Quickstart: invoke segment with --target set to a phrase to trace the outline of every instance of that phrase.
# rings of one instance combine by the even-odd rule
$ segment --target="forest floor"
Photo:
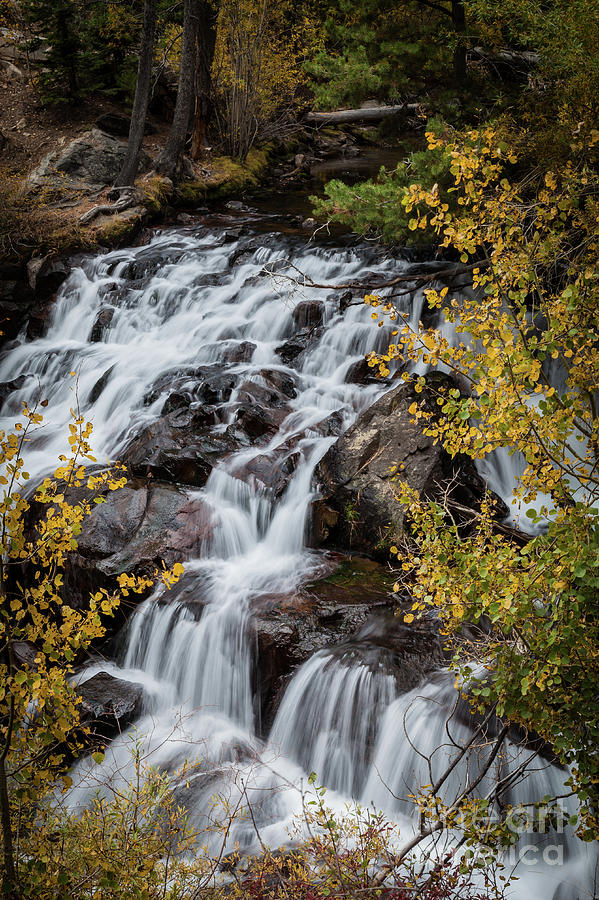
[[[42,105],[36,88],[27,79],[3,78],[0,74],[0,92],[3,100],[0,106],[0,131],[8,141],[0,154],[0,164],[8,166],[15,172],[22,172],[34,168],[45,155],[65,145],[92,127],[100,115],[107,113],[123,115],[123,109],[102,96],[94,96],[74,105],[66,107],[49,108]],[[155,131],[144,138],[144,149],[151,156],[158,152],[168,132],[168,124],[152,119]]]

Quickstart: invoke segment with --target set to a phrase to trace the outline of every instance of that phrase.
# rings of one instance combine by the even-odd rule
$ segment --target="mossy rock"
[[[140,202],[148,211],[152,215],[158,215],[164,211],[173,194],[173,182],[168,178],[160,175],[152,174],[141,179],[136,183],[136,187],[139,193]]]
[[[329,575],[307,586],[308,593],[316,593],[321,600],[340,603],[351,603],[384,604],[389,602],[394,582],[393,576],[389,569],[374,560],[362,557],[354,556],[346,559]]]
[[[118,214],[110,216],[99,216],[94,225],[90,230],[99,246],[120,246],[127,242],[136,234],[147,218],[148,212],[145,206],[137,206]]]
[[[258,184],[260,179],[266,172],[268,165],[268,149],[252,149],[243,163],[226,156],[218,157],[211,161],[208,174],[200,179],[180,183],[177,187],[175,195],[178,203],[192,205],[208,200],[221,199]]]

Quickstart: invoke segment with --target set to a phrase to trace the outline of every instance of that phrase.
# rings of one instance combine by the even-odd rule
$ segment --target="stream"
[[[10,428],[22,402],[41,392],[47,402],[43,425],[27,450],[27,467],[34,481],[53,469],[66,444],[70,409],[78,406],[94,426],[91,442],[99,462],[133,459],[167,409],[183,437],[191,426],[202,431],[202,460],[213,459],[203,480],[189,473],[184,449],[151,463],[158,480],[174,470],[178,494],[202,513],[202,533],[184,559],[185,576],[170,593],[162,587],[138,605],[115,644],[112,660],[95,659],[77,676],[82,683],[102,671],[143,688],[143,704],[135,723],[113,740],[100,767],[88,759],[76,764],[68,803],[73,810],[134,777],[133,742],[140,741],[146,761],[172,773],[185,762],[197,762],[176,790],[193,823],[215,851],[218,837],[209,831],[225,800],[233,808],[243,796],[253,808],[253,821],[235,820],[227,844],[249,854],[261,850],[255,829],[266,846],[288,845],[311,771],[327,790],[327,803],[339,812],[350,799],[381,809],[401,826],[402,841],[413,834],[418,822],[408,796],[440,775],[473,732],[467,716],[457,716],[453,676],[441,668],[406,693],[387,653],[363,633],[315,651],[282,685],[269,722],[260,721],[257,696],[264,666],[253,635],[253,612],[264,598],[287,597],[330,570],[330,557],[311,540],[311,508],[319,492],[314,470],[330,446],[392,383],[348,380],[368,351],[386,347],[390,330],[376,327],[368,307],[356,303],[341,313],[338,294],[302,284],[303,275],[321,284],[386,279],[411,266],[407,258],[346,237],[310,238],[263,204],[260,211],[244,208],[194,217],[192,223],[155,230],[148,244],[78,259],[59,292],[43,337],[15,342],[0,359],[0,382],[13,382],[13,390],[2,409],[1,428]],[[564,900],[594,896],[595,850],[582,844],[568,831],[525,834],[506,855],[505,866],[519,875],[507,895]],[[494,779],[529,762],[525,777],[506,790],[503,802],[517,804],[562,792],[567,772],[526,746],[507,739],[503,754],[476,785],[476,797],[489,793]],[[454,769],[441,790],[448,804],[484,769],[489,748],[473,750]],[[514,475],[505,459],[483,472],[492,487],[509,499]],[[406,311],[416,327],[424,298],[416,291],[404,299]],[[299,334],[303,342],[298,352],[288,350]],[[567,812],[576,813],[575,802],[566,800]]]

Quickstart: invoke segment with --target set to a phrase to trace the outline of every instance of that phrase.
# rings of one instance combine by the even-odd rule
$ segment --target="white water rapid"
[[[207,511],[206,536],[195,558],[186,559],[182,589],[171,594],[160,589],[138,606],[128,624],[116,662],[96,661],[78,677],[83,681],[102,671],[144,687],[143,711],[133,726],[110,744],[102,766],[86,760],[76,765],[69,803],[74,808],[133,776],[132,742],[140,741],[147,762],[173,772],[186,761],[196,763],[180,792],[194,824],[205,829],[218,814],[218,794],[235,804],[242,795],[251,802],[264,844],[289,844],[289,829],[302,806],[299,786],[313,770],[330,791],[327,802],[340,808],[349,797],[381,807],[402,824],[407,840],[417,823],[406,797],[432,781],[455,754],[446,725],[456,693],[446,673],[437,674],[417,690],[401,695],[393,670],[356,644],[320,650],[295,671],[280,702],[268,737],[259,730],[257,692],[262,670],[252,629],[252,610],[263,597],[286,597],[327,570],[325,556],[307,547],[314,469],[330,445],[388,386],[347,383],[346,376],[368,351],[385,347],[389,333],[372,322],[369,308],[358,303],[340,314],[338,295],[324,297],[285,279],[286,258],[317,283],[347,282],[369,273],[382,279],[408,265],[373,248],[306,244],[306,240],[257,230],[232,237],[214,220],[190,228],[157,232],[148,246],[111,252],[81,261],[61,288],[44,337],[18,341],[0,360],[0,382],[14,382],[0,425],[9,429],[22,404],[39,394],[48,401],[43,426],[27,450],[27,467],[34,480],[54,468],[66,445],[70,409],[78,405],[94,427],[92,442],[99,462],[118,459],[132,439],[160,416],[173,385],[187,395],[190,410],[201,410],[206,401],[193,395],[200,370],[211,377],[233,376],[232,386],[214,388],[212,434],[228,439],[248,388],[262,393],[283,380],[290,385],[275,430],[257,440],[237,440],[215,465],[205,484],[180,489]],[[565,900],[593,896],[592,854],[566,833],[556,844],[566,857],[559,866],[535,850],[519,868],[513,895]],[[298,331],[293,312],[302,301],[323,301],[323,327],[314,327],[304,349],[289,360],[277,350]],[[524,802],[559,790],[567,774],[543,759],[532,766],[524,788],[509,799]],[[470,753],[445,785],[450,800],[483,763]],[[288,471],[286,486],[276,490],[252,475],[258,464]],[[242,820],[231,829],[230,843],[256,849],[255,827]],[[526,751],[509,742],[501,771],[519,766]],[[456,742],[468,740],[471,727],[461,721],[452,732]],[[405,305],[417,325],[423,297]],[[489,774],[477,789],[482,797],[489,785]]]

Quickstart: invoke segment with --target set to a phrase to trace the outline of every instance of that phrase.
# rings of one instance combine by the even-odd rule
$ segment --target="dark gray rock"
[[[258,454],[252,459],[243,463],[243,465],[232,473],[237,478],[247,483],[257,481],[277,497],[282,494],[297,466],[300,456],[299,452],[287,446],[283,445],[271,452]]]
[[[35,257],[28,262],[27,269],[28,279],[31,289],[35,292],[37,301],[46,299],[56,292],[60,285],[65,281],[71,270],[71,265],[66,259],[49,253],[46,257]]]
[[[377,381],[375,373],[376,370],[369,366],[365,358],[354,363],[349,369],[345,379],[347,383],[359,384],[374,383]]]
[[[106,387],[109,381],[115,366],[113,365],[108,368],[97,381],[91,389],[88,399],[88,403],[91,405],[95,404]]]
[[[396,499],[398,488],[395,478],[401,478],[427,498],[439,498],[447,488],[450,502],[457,504],[457,509],[476,509],[485,493],[485,485],[469,458],[450,456],[429,437],[423,434],[421,425],[413,420],[408,407],[416,401],[434,415],[438,414],[437,397],[456,384],[448,377],[437,374],[430,377],[423,393],[417,394],[410,383],[403,383],[383,396],[360,416],[354,424],[326,453],[317,470],[323,496],[315,507],[315,537],[317,542],[376,555],[386,558],[389,546],[397,542],[404,530],[404,508]],[[503,517],[507,512],[499,500],[498,516]]]
[[[302,301],[296,305],[293,311],[293,318],[295,325],[298,330],[320,326],[323,324],[323,320],[325,307],[321,301]]]
[[[124,681],[104,672],[100,672],[76,688],[81,699],[80,706],[81,724],[90,727],[93,734],[109,738],[121,732],[140,714],[143,700],[143,688],[141,684]]]
[[[216,462],[225,455],[235,450],[239,446],[238,436],[229,429],[225,432],[215,432],[211,426],[206,426],[202,410],[178,409],[162,416],[155,422],[144,428],[128,446],[122,454],[122,460],[134,475],[151,476],[161,480],[200,487],[205,484]]]
[[[71,142],[62,149],[54,151],[45,156],[41,163],[28,177],[32,189],[41,189],[56,193],[62,196],[74,191],[95,192],[114,182],[124,161],[126,153],[126,143],[94,127]],[[146,169],[151,161],[148,155],[142,152],[140,170]]]
[[[212,405],[227,402],[237,382],[236,376],[230,373],[224,372],[221,365],[213,365],[194,368],[186,368],[166,373],[157,380],[145,396],[144,401],[148,405],[155,402],[162,394],[175,392],[188,397],[188,406],[192,403],[207,405]]]
[[[124,571],[153,575],[156,568],[160,568],[163,560],[168,567],[177,562],[198,558],[203,543],[211,537],[213,526],[211,509],[198,497],[192,498],[175,486],[146,479],[132,479],[125,487],[113,492],[106,490],[103,503],[93,507],[91,514],[84,520],[76,551],[70,554],[65,570],[65,591],[73,608],[82,608],[88,604],[90,593],[102,588],[113,590],[116,586],[115,577]],[[114,628],[118,629],[124,622],[129,610],[122,608],[117,611]],[[132,595],[133,602],[143,598],[138,595]]]
[[[23,386],[26,381],[28,376],[22,375],[11,381],[0,383],[0,408],[2,408],[6,402],[12,395],[15,391],[19,391]]]
[[[101,342],[113,319],[115,311],[114,307],[106,306],[100,308],[93,324],[89,340],[92,342]]]
[[[35,340],[44,336],[49,326],[54,306],[54,300],[47,300],[39,304],[36,304],[29,313],[27,320],[27,326],[26,335],[28,340]]]
[[[302,357],[305,352],[312,349],[321,338],[323,331],[322,327],[316,327],[308,331],[300,332],[284,343],[276,348],[276,352],[284,364],[299,367],[302,361]]]
[[[27,316],[35,301],[35,293],[25,280],[10,279],[0,280],[0,332],[0,344],[17,337],[23,326]]]

